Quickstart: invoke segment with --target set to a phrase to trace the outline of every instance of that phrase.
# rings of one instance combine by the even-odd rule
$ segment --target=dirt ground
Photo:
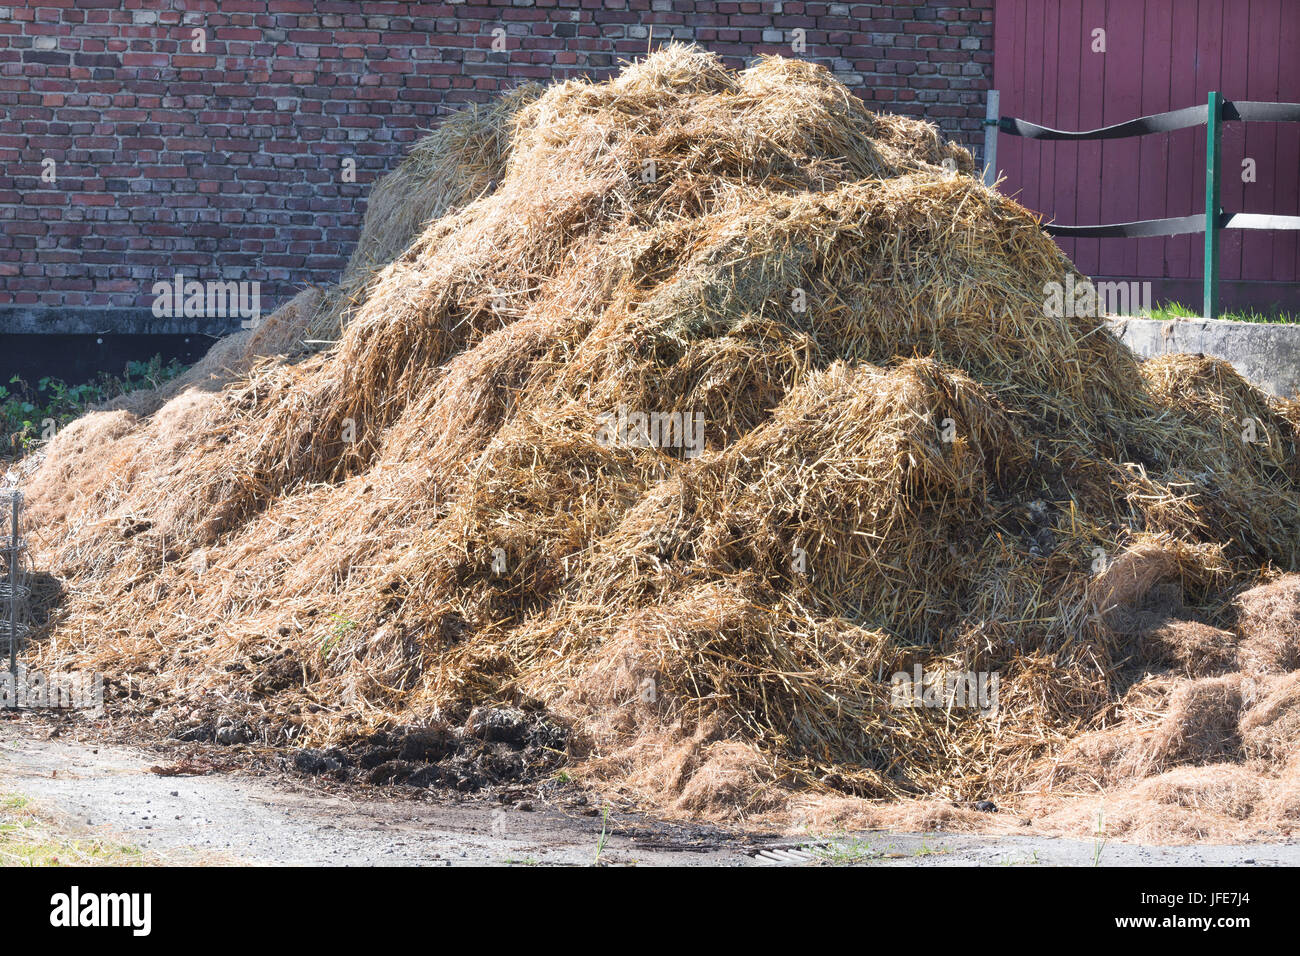
[[[798,834],[779,837],[660,822],[639,814],[581,804],[582,797],[501,802],[501,798],[445,795],[402,800],[350,785],[329,786],[284,775],[235,771],[168,776],[150,769],[185,766],[183,755],[50,736],[48,727],[23,721],[0,722],[0,793],[24,797],[34,809],[71,838],[101,840],[139,849],[147,860],[183,864],[236,865],[685,865],[689,866],[808,865],[1300,865],[1300,843],[1165,847],[1063,840],[1038,836],[987,836],[935,833]]]

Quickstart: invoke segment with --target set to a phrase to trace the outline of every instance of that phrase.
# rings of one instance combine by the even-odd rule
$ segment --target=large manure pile
[[[54,438],[27,484],[37,561],[65,591],[28,657],[33,668],[97,667],[137,689],[109,707],[148,716],[162,736],[201,727],[240,728],[217,738],[319,750],[418,728],[431,740],[508,707],[562,729],[569,774],[666,812],[719,819],[896,820],[951,825],[987,818],[963,808],[986,797],[1063,830],[1092,828],[1099,794],[1113,831],[1176,839],[1300,824],[1300,612],[1297,405],[1265,397],[1223,363],[1187,355],[1139,363],[1096,318],[1051,315],[1044,289],[1073,270],[1030,212],[978,182],[969,155],[917,121],[873,113],[821,67],[773,57],[737,73],[697,49],[668,47],[606,81],[528,88],[446,122],[373,190],[361,243],[338,287],[306,290],[256,331],[227,339],[181,381],[86,416]],[[894,674],[997,674],[997,708],[897,707]],[[385,764],[385,779],[408,779],[400,761]]]

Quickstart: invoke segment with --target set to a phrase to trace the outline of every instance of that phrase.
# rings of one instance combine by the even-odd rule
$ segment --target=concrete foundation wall
[[[1115,318],[1110,324],[1122,342],[1143,358],[1181,352],[1206,354],[1227,360],[1248,380],[1271,394],[1292,397],[1300,396],[1300,325],[1238,322],[1197,318],[1168,320],[1133,318]]]

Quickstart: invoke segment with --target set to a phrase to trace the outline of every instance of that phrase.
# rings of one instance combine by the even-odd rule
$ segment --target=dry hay
[[[1259,696],[1259,701],[1240,720],[1240,735],[1243,754],[1247,759],[1283,763],[1300,755],[1300,673],[1294,672],[1267,682]]]
[[[1040,831],[1088,836],[1098,843],[1104,859],[1104,841],[1112,839],[1146,843],[1198,843],[1231,842],[1290,833],[1300,820],[1276,817],[1269,808],[1273,781],[1234,763],[1220,763],[1176,768],[1098,797],[1031,801],[1026,810]]]
[[[1238,656],[1237,639],[1232,633],[1199,621],[1169,618],[1139,636],[1139,647],[1144,661],[1158,666],[1163,664],[1176,669],[1190,677],[1200,677],[1222,672],[1232,666]]]
[[[1242,636],[1240,654],[1243,669],[1256,673],[1285,673],[1300,669],[1300,575],[1287,575],[1277,580],[1248,590],[1237,597],[1239,624]]]
[[[774,57],[736,73],[700,50],[671,46],[600,84],[577,80],[517,94],[446,123],[373,191],[362,239],[340,286],[305,293],[261,331],[223,349],[155,411],[96,413],[58,437],[29,486],[41,562],[68,582],[69,598],[32,653],[34,665],[98,667],[136,680],[159,734],[234,720],[276,745],[345,743],[375,729],[463,722],[486,704],[547,713],[570,726],[570,770],[588,783],[681,814],[733,819],[851,819],[881,808],[860,798],[917,797],[933,825],[969,825],[968,801],[986,795],[1013,802],[1052,779],[1112,788],[1248,750],[1266,774],[1277,761],[1249,718],[1253,691],[1224,642],[1235,594],[1297,564],[1300,536],[1294,408],[1267,399],[1219,362],[1181,355],[1139,364],[1097,318],[1048,315],[1043,292],[1072,268],[1028,211],[973,179],[970,156],[915,120],[874,115],[822,68]],[[894,706],[891,677],[919,666],[932,675],[998,672],[997,709]],[[701,415],[697,449],[603,439],[618,412]]]

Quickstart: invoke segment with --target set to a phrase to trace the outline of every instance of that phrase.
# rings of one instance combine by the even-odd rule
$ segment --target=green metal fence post
[[[1203,279],[1204,283],[1203,294],[1204,315],[1209,318],[1216,318],[1219,307],[1219,283],[1220,163],[1221,98],[1218,91],[1210,91],[1208,100],[1206,163],[1205,238]]]

